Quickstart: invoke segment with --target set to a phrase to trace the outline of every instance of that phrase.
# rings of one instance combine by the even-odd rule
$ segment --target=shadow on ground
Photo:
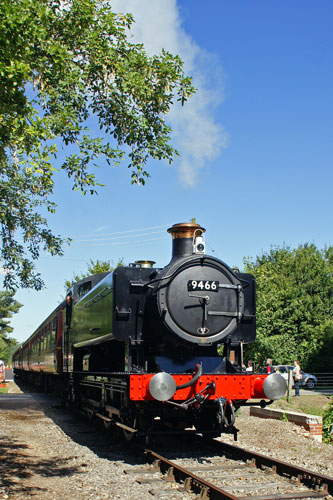
[[[103,422],[97,418],[91,420],[84,414],[72,409],[68,410],[62,405],[60,400],[54,396],[52,403],[52,395],[48,394],[45,398],[49,403],[40,404],[40,408],[46,416],[50,418],[69,438],[80,445],[89,448],[97,457],[130,465],[138,465],[146,461],[142,453],[142,448],[144,444],[140,439],[129,442],[125,440],[121,429],[117,428],[112,428],[107,431],[104,427]],[[155,450],[168,454],[169,458],[196,458],[200,461],[208,459],[212,454],[212,450],[208,444],[204,449],[198,449],[198,445],[193,438],[193,436],[177,436],[167,435],[163,437],[157,436],[152,437],[148,447]],[[20,384],[20,388],[24,395],[29,394],[36,389],[29,386]]]
[[[35,485],[31,486],[27,486],[27,481],[22,482],[23,479],[28,479],[33,476],[50,477],[70,476],[81,473],[78,467],[67,466],[67,459],[42,460],[37,456],[32,456],[28,451],[28,445],[22,443],[17,439],[9,439],[0,435],[0,449],[1,461],[0,465],[1,477],[1,488],[5,488],[12,495],[23,493],[28,498],[38,492],[47,491],[43,488]]]

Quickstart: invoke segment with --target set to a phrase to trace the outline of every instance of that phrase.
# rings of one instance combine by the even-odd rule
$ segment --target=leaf
[[[100,184],[93,171],[100,165],[119,166],[121,160],[127,158],[127,165],[132,170],[131,183],[144,185],[149,177],[144,168],[150,158],[172,162],[178,153],[170,144],[170,129],[164,122],[165,116],[176,97],[181,98],[182,103],[195,92],[190,78],[184,75],[181,59],[163,50],[161,55],[148,57],[142,44],[135,44],[127,37],[128,29],[134,21],[131,14],[114,14],[109,3],[101,0],[68,0],[63,4],[57,0],[1,0],[0,7],[1,24],[0,37],[4,50],[0,51],[0,186],[4,209],[0,208],[0,221],[3,227],[0,257],[3,267],[9,270],[3,284],[11,289],[19,286],[39,289],[44,285],[34,266],[42,248],[53,255],[61,253],[66,240],[46,233],[49,222],[39,214],[45,207],[50,214],[57,208],[49,202],[53,192],[55,171],[62,170],[66,172],[74,191],[95,195]],[[92,118],[98,123],[100,132],[97,136],[88,130],[88,122]],[[61,148],[63,161],[56,163],[57,151]],[[25,245],[19,243],[22,234]],[[132,153],[126,155],[127,147]]]

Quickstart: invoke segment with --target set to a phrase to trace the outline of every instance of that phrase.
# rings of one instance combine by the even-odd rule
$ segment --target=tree
[[[124,265],[123,259],[119,259],[119,260],[116,266],[108,260],[106,261],[99,261],[98,259],[94,262],[91,258],[87,266],[87,271],[83,273],[79,274],[75,274],[71,280],[65,280],[65,287],[66,293],[73,285],[73,284],[83,279],[92,275],[101,273],[106,272],[112,272],[116,267],[120,267]]]
[[[33,265],[41,250],[62,256],[65,239],[50,232],[43,210],[52,213],[56,208],[51,199],[57,170],[65,172],[71,180],[74,190],[94,194],[99,184],[91,167],[104,161],[109,165],[119,165],[119,161],[128,154],[132,183],[144,184],[148,176],[145,166],[149,158],[172,161],[177,153],[170,143],[170,128],[163,120],[176,98],[182,105],[194,91],[190,78],[185,76],[180,58],[165,51],[160,55],[148,57],[142,45],[130,43],[127,32],[134,20],[130,14],[114,14],[108,0],[1,0],[0,5],[0,44],[2,48],[0,55],[0,214],[2,246],[0,257],[6,272],[4,286],[13,289],[18,286],[40,289],[44,283]],[[87,128],[88,118],[100,127],[100,133],[96,135]],[[65,150],[57,159],[58,149]]]
[[[14,330],[10,325],[10,319],[13,315],[13,314],[17,313],[22,305],[14,299],[14,292],[2,291],[0,293],[0,359],[8,363],[11,358],[11,356],[13,349],[19,343],[14,339],[7,336]]]
[[[247,356],[262,365],[266,357],[273,358],[275,364],[291,363],[295,359],[299,359],[302,367],[317,368],[321,371],[324,369],[333,371],[333,313],[332,308],[333,286],[333,246],[320,251],[314,244],[303,244],[294,249],[288,247],[274,248],[253,260],[245,259],[245,270],[255,276],[257,284],[257,341],[247,349]],[[321,357],[324,352],[327,358],[324,366]]]

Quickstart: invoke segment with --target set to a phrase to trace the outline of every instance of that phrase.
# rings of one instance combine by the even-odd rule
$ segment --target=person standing
[[[268,373],[269,374],[274,372],[274,370],[272,364],[272,359],[270,358],[268,358],[266,362],[266,373]]]
[[[5,380],[4,363],[1,359],[0,361],[0,383],[4,382]]]
[[[253,373],[253,362],[254,361],[250,360],[248,361],[248,365],[246,369],[246,372]]]
[[[302,375],[300,366],[298,360],[295,360],[294,362],[294,366],[293,373],[294,381],[295,397],[299,397],[300,395],[300,382],[302,379]]]

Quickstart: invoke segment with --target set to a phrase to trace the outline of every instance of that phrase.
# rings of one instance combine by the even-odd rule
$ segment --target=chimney
[[[192,255],[194,253],[193,248],[194,238],[203,234],[207,230],[196,223],[194,218],[191,223],[181,223],[175,224],[167,230],[172,236],[172,260]]]

